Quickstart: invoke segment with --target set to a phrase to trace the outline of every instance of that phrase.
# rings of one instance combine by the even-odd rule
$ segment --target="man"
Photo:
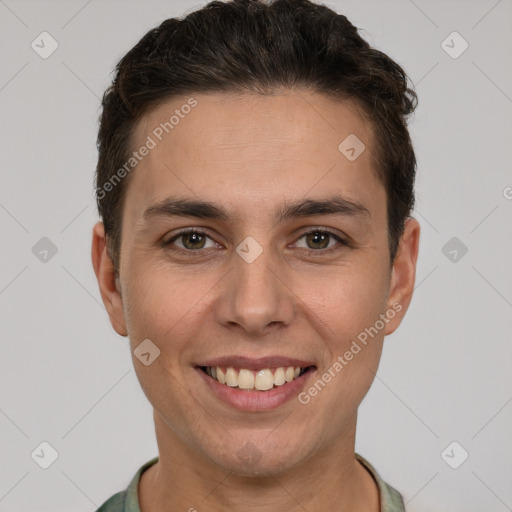
[[[402,69],[385,55],[369,46],[345,17],[306,0],[213,2],[183,19],[169,19],[151,31],[119,62],[113,84],[105,93],[98,140],[97,197],[101,219],[93,231],[92,258],[102,297],[116,333],[129,337],[134,367],[142,388],[153,407],[159,455],[139,468],[127,489],[103,503],[100,512],[251,511],[404,511],[401,494],[383,481],[368,461],[354,453],[357,409],[375,377],[385,336],[397,329],[409,305],[413,291],[419,240],[419,223],[411,217],[416,160],[404,118],[414,110],[416,98]]]

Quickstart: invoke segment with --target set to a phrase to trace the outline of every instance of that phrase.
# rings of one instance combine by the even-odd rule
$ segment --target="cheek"
[[[317,325],[322,331],[322,345],[319,350],[325,354],[319,372],[301,397],[302,403],[307,403],[306,410],[315,412],[314,416],[320,425],[328,424],[326,436],[330,439],[338,435],[356,411],[375,378],[382,350],[386,324],[379,315],[385,313],[386,279],[369,270],[366,274],[354,273],[337,274],[333,273],[330,278],[328,291],[323,293],[317,288],[309,291],[307,306],[315,310],[311,318],[318,317]]]
[[[313,394],[323,395],[318,401],[325,404],[325,409],[338,417],[338,424],[342,424],[356,409],[366,394],[373,381],[380,359],[385,331],[387,324],[380,318],[386,311],[387,286],[389,277],[385,267],[376,261],[371,264],[331,269],[323,277],[316,280],[317,285],[303,289],[303,301],[314,314],[310,315],[311,322],[315,321],[323,341],[320,353],[323,353],[322,366],[317,377],[321,382],[303,398],[313,400]]]
[[[199,302],[211,286],[208,283],[208,279],[191,276],[186,280],[173,269],[156,267],[152,268],[147,266],[143,268],[131,268],[127,289],[126,300],[123,300],[130,334],[145,335],[150,333],[160,336],[178,326],[186,317],[189,312],[200,306]]]
[[[307,306],[315,312],[325,323],[330,328],[331,336],[335,338],[339,335],[343,340],[348,336],[356,336],[361,330],[374,324],[380,314],[385,312],[388,284],[388,276],[385,269],[376,263],[372,265],[334,268],[328,269],[321,275],[317,274],[314,280],[310,281],[308,285],[303,284],[298,288],[297,292]]]
[[[211,317],[211,307],[210,294],[218,277],[212,274],[197,276],[189,273],[185,275],[167,267],[145,265],[143,271],[132,267],[124,301],[125,313],[132,353],[143,340],[148,339],[157,346],[160,353],[155,364],[169,374],[159,376],[166,380],[173,377],[181,378],[182,366],[190,361],[194,345],[190,340],[201,339],[200,331],[206,320]],[[155,378],[155,372],[146,373],[143,367],[138,370],[142,381]],[[134,366],[141,367],[141,363],[134,358]]]
[[[178,400],[169,390],[183,387],[183,371],[182,362],[187,359],[191,344],[189,340],[195,338],[195,334],[201,323],[197,317],[205,314],[205,304],[200,300],[211,287],[203,280],[177,278],[177,274],[168,269],[152,268],[146,265],[143,270],[132,266],[123,301],[134,368],[141,386],[148,399],[157,409],[169,407],[179,407]],[[142,342],[149,339],[156,349],[151,345],[149,351],[154,350],[157,357],[147,366],[137,355],[137,349]]]

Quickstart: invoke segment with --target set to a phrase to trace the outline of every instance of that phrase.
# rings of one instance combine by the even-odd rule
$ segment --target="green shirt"
[[[140,478],[143,472],[158,461],[158,457],[155,457],[141,466],[132,479],[127,489],[114,495],[105,502],[96,512],[140,512],[138,497],[138,486]],[[379,491],[381,507],[380,512],[405,512],[404,505],[401,494],[382,480],[371,464],[358,454],[355,454],[356,457],[369,472],[377,483]]]

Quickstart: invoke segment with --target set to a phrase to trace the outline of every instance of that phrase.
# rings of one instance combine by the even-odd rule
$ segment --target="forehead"
[[[132,142],[142,143],[149,135],[160,148],[171,142],[177,144],[185,157],[187,148],[203,149],[197,156],[211,148],[224,153],[241,154],[244,145],[264,144],[266,151],[287,149],[282,144],[301,144],[301,154],[327,152],[337,158],[339,154],[339,142],[348,135],[356,135],[368,145],[372,137],[372,127],[355,100],[336,101],[319,94],[304,91],[284,92],[271,95],[220,93],[215,93],[176,97],[153,109],[136,125]]]
[[[243,200],[248,212],[252,205],[260,207],[277,202],[281,198],[297,199],[308,194],[342,193],[346,198],[361,202],[375,203],[383,192],[372,165],[372,127],[354,101],[335,101],[321,95],[305,91],[289,92],[266,96],[254,94],[239,95],[220,93],[176,97],[153,109],[137,125],[132,138],[132,149],[136,150],[145,145],[151,148],[137,165],[131,176],[126,199],[133,216],[140,215],[150,205],[172,195],[215,200],[223,198],[226,204]]]

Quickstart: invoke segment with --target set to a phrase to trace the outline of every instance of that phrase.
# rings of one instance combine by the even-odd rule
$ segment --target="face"
[[[101,225],[96,225],[93,256],[100,286],[113,326],[119,334],[128,335],[138,380],[154,409],[159,445],[181,450],[203,467],[220,467],[243,474],[272,474],[290,469],[353,436],[357,409],[376,373],[384,336],[399,326],[412,294],[418,239],[418,226],[409,220],[395,264],[390,265],[387,226],[386,193],[371,164],[373,143],[371,127],[353,102],[337,102],[307,91],[270,96],[213,94],[193,96],[198,103],[192,108],[182,108],[190,98],[173,99],[147,115],[137,126],[132,143],[138,149],[151,138],[155,143],[130,176],[124,206],[119,283],[113,286],[112,267],[101,240]],[[340,143],[353,133],[366,147],[357,158],[339,149]],[[156,129],[177,110],[182,114],[169,132]],[[209,365],[216,368],[216,379],[207,374]]]

